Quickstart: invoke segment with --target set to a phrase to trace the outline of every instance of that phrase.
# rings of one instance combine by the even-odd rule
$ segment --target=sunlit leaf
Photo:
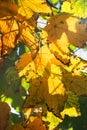
[[[14,18],[10,17],[5,17],[1,19],[0,20],[0,32],[1,30],[2,34],[0,34],[0,44],[1,44],[0,48],[0,52],[1,56],[6,55],[8,53],[10,53],[13,48],[16,48],[14,47],[18,44],[17,40],[19,39],[17,39],[19,35],[19,29],[18,24]]]
[[[24,105],[25,109],[27,107],[31,107],[31,106],[33,107],[37,105],[37,103],[40,104],[43,100],[44,102],[48,107],[47,107],[49,111],[51,111],[58,116],[59,114],[59,110],[60,112],[63,108],[64,103],[66,99],[66,95],[65,94],[63,95],[59,92],[58,94],[58,90],[59,88],[60,90],[59,85],[56,89],[53,83],[53,86],[48,86],[48,82],[47,79],[43,78],[39,78],[39,79],[32,80],[34,81],[31,83],[29,91],[30,95],[28,96],[27,97]],[[50,92],[50,88],[53,87],[54,89],[53,91],[56,93],[52,94]],[[43,109],[42,112],[43,114]],[[44,90],[44,94],[43,92]]]
[[[27,18],[31,18],[34,13],[34,12],[39,13],[51,13],[51,10],[49,6],[47,5],[45,0],[25,0],[21,1],[23,0],[18,0],[19,4],[19,7],[18,12],[23,15],[27,17]]]
[[[72,8],[72,13],[73,11],[74,15],[81,17],[85,17],[83,18],[87,17],[87,1],[85,0],[86,1],[81,0],[77,0],[77,1],[72,0],[71,4]]]
[[[67,115],[71,117],[76,117],[80,116],[80,115],[79,111],[78,113],[75,107],[70,107],[72,108],[66,108],[62,111],[64,112],[61,112],[61,115],[63,119],[65,115]]]
[[[22,34],[20,40],[24,42],[26,45],[27,46],[28,46],[31,52],[32,56],[32,58],[35,58],[37,53],[39,49],[39,43],[38,39],[39,41],[37,34],[35,32],[33,27],[27,24],[29,23],[25,22],[24,22],[22,26],[23,26],[23,28],[21,34]]]
[[[62,12],[66,12],[71,13],[71,10],[72,6],[71,8],[71,3],[67,1],[63,2],[62,6],[62,10],[61,8]]]
[[[47,112],[47,116],[46,117],[42,117],[42,120],[46,122],[50,122],[48,123],[49,125],[48,124],[49,130],[52,130],[61,122],[63,121],[57,117],[51,112]]]
[[[63,2],[62,8],[62,12],[65,12],[75,14],[73,15],[79,17],[82,18],[80,17],[86,18],[87,16],[87,1],[85,0],[86,1],[80,0],[75,1],[77,0],[71,0],[71,2],[67,1]]]
[[[48,38],[49,42],[54,42],[59,39],[60,41],[61,39],[61,43],[63,40],[63,44],[65,41],[65,43],[72,44],[79,47],[83,47],[85,42],[87,41],[87,36],[86,38],[87,33],[86,28],[86,24],[80,24],[78,19],[67,14],[59,14],[61,15],[57,15],[48,20],[48,24],[49,23],[44,29],[48,34]]]

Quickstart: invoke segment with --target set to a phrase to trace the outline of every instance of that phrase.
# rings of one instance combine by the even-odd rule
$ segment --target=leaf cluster
[[[82,48],[86,45],[87,39],[87,27],[86,22],[82,22],[82,18],[81,21],[79,17],[86,18],[86,1],[78,0],[41,0],[9,0],[5,1],[0,0],[0,63],[0,99],[1,101],[0,106],[1,108],[0,129],[3,130],[5,129],[5,127],[9,130],[55,130],[65,128],[70,129],[68,128],[77,129],[81,127],[77,127],[76,128],[75,122],[81,122],[82,120],[81,126],[82,129],[87,129],[87,124],[83,122],[86,120],[85,110],[83,110],[83,105],[86,99],[87,93],[87,79],[86,72],[87,62],[82,59],[77,57],[73,53],[77,47]],[[13,114],[10,116],[8,125],[4,123],[9,119],[7,117],[10,111],[10,109],[7,103],[14,107],[17,112],[19,112],[17,116]],[[46,24],[44,28],[38,26],[39,24]],[[38,19],[42,19],[42,22],[39,23]],[[6,108],[5,113],[2,110]],[[84,105],[84,106],[86,110],[86,105]],[[44,23],[43,20],[47,21]],[[1,121],[3,117],[3,122]]]

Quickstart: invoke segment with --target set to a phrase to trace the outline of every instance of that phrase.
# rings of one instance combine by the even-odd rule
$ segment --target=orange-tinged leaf
[[[46,130],[46,127],[43,123],[42,119],[38,117],[34,117],[32,121],[30,120],[30,122],[28,128],[30,128],[30,130]],[[31,119],[33,118],[29,118]]]
[[[31,26],[25,21],[22,26],[23,26],[23,29],[21,31],[21,36],[20,40],[24,42],[29,48],[31,52],[33,60],[35,58],[39,48],[39,43],[37,34],[35,32],[33,27]]]
[[[18,0],[19,4],[19,9],[18,10],[19,14],[23,14],[21,15],[28,17],[26,18],[31,18],[34,13],[34,12],[39,13],[48,13],[46,14],[51,13],[51,10],[49,6],[47,5],[45,0],[25,0],[21,1],[23,0]]]
[[[2,1],[0,0],[0,18],[7,16],[12,16],[17,15],[18,11],[17,5],[14,3],[8,0],[9,1],[5,0],[7,1]]]
[[[0,130],[3,130],[7,127],[8,123],[9,116],[10,112],[10,108],[7,103],[3,102],[0,102]]]
[[[30,53],[23,53],[25,54],[21,55],[19,60],[16,64],[16,68],[18,71],[19,72],[25,68],[23,67],[26,67],[29,63],[30,62],[32,61],[32,58]]]
[[[70,44],[70,43],[74,45],[79,47],[83,47],[86,41],[87,41],[87,37],[86,24],[81,24],[79,23],[79,19],[76,18],[71,16],[72,15],[65,14],[61,14],[63,15],[57,15],[49,19],[48,22],[49,23],[44,29],[48,34],[48,38],[49,42],[53,42],[59,39],[62,42],[63,39],[63,42]]]
[[[17,41],[20,34],[19,33],[19,29],[18,24],[14,18],[12,17],[5,17],[1,19],[0,20],[0,30],[1,34],[0,35],[0,52],[1,56],[2,56],[8,53],[14,48],[15,48],[15,46],[19,43]]]

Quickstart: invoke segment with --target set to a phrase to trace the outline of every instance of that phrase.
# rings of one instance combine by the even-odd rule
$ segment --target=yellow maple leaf
[[[87,37],[86,24],[81,24],[79,23],[79,19],[76,18],[71,16],[72,15],[66,14],[59,14],[55,16],[50,18],[48,21],[49,24],[43,29],[48,33],[48,38],[49,42],[53,42],[59,39],[59,41],[60,39],[62,43],[62,40],[64,44],[64,42],[69,44],[70,44],[70,43],[74,45],[79,47],[83,47],[85,42],[87,41]]]
[[[21,28],[22,28],[21,31],[21,35],[20,40],[24,42],[24,44],[26,44],[29,48],[31,52],[33,60],[35,58],[39,48],[39,43],[37,34],[35,32],[33,27],[29,25],[26,21],[24,21]]]
[[[26,107],[30,107],[30,106],[34,107],[38,104],[36,103],[40,104],[43,100],[44,102],[48,107],[46,107],[50,109],[48,110],[51,111],[58,116],[59,116],[59,112],[62,110],[63,110],[64,103],[66,99],[66,96],[65,91],[63,87],[64,86],[60,84],[62,83],[59,83],[58,78],[56,83],[54,83],[56,80],[52,82],[52,80],[54,80],[52,76],[50,79],[47,77],[45,79],[45,75],[43,78],[39,78],[35,79],[32,80],[31,85],[29,91],[30,95],[28,96],[27,97],[24,104],[25,109]],[[43,114],[43,109],[42,112]],[[55,84],[57,83],[57,85]],[[45,111],[44,113],[46,113]]]
[[[58,41],[58,44],[55,44],[53,41],[53,43],[49,45],[49,48],[52,53],[53,53],[56,58],[65,64],[68,64],[70,59],[69,51],[66,45],[65,49],[64,46],[61,46],[60,48],[61,43],[60,46]],[[63,45],[63,44],[62,43],[62,45]],[[62,49],[61,50],[61,48],[62,48]]]
[[[19,14],[23,14],[21,15],[28,17],[26,18],[31,18],[34,13],[34,12],[39,13],[51,13],[51,10],[49,6],[47,5],[45,0],[18,0],[19,5],[19,9],[18,10]]]
[[[2,52],[0,52],[2,56],[8,53],[14,48],[15,48],[15,46],[19,43],[17,41],[19,36],[20,36],[18,23],[16,21],[12,16],[8,16],[10,17],[5,17],[1,19],[0,20],[0,33],[1,31],[0,38],[0,51]]]
[[[39,51],[40,51],[37,55],[35,59],[33,60],[35,61],[31,61],[33,59],[31,58],[29,59],[32,59],[27,61],[24,60],[27,60],[24,58],[28,57],[28,54],[24,54],[26,55],[22,57],[21,58],[16,64],[16,67],[19,73],[19,75],[20,77],[24,75],[25,75],[28,82],[30,79],[38,77],[43,75],[45,69],[47,65],[51,58],[52,59],[54,57],[50,52],[46,44],[44,47],[43,45],[42,49],[41,47]],[[32,57],[32,53],[31,52],[31,56],[29,56]],[[23,61],[25,61],[26,62],[24,63]],[[23,62],[23,64],[21,63]],[[27,72],[27,76],[26,74]]]

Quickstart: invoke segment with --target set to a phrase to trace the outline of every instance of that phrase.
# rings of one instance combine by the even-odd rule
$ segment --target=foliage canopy
[[[60,130],[64,127],[64,128],[71,129],[75,130],[81,128],[85,130],[87,129],[87,116],[86,111],[87,103],[85,103],[87,100],[87,62],[84,60],[74,55],[74,52],[78,46],[78,48],[86,48],[87,38],[87,19],[86,21],[87,13],[87,0],[38,0],[0,0],[0,130],[4,130],[5,128],[8,130]],[[16,111],[19,112],[19,116],[12,113],[9,116],[10,108],[8,104],[15,108]],[[8,124],[6,124],[6,120],[10,120]],[[75,121],[80,123],[76,125]],[[45,27],[41,28],[44,23]],[[37,21],[41,18],[41,22]],[[42,22],[46,19],[46,23]],[[41,27],[37,26],[41,23]],[[83,103],[85,110],[83,110]],[[71,122],[71,126],[69,125]]]

